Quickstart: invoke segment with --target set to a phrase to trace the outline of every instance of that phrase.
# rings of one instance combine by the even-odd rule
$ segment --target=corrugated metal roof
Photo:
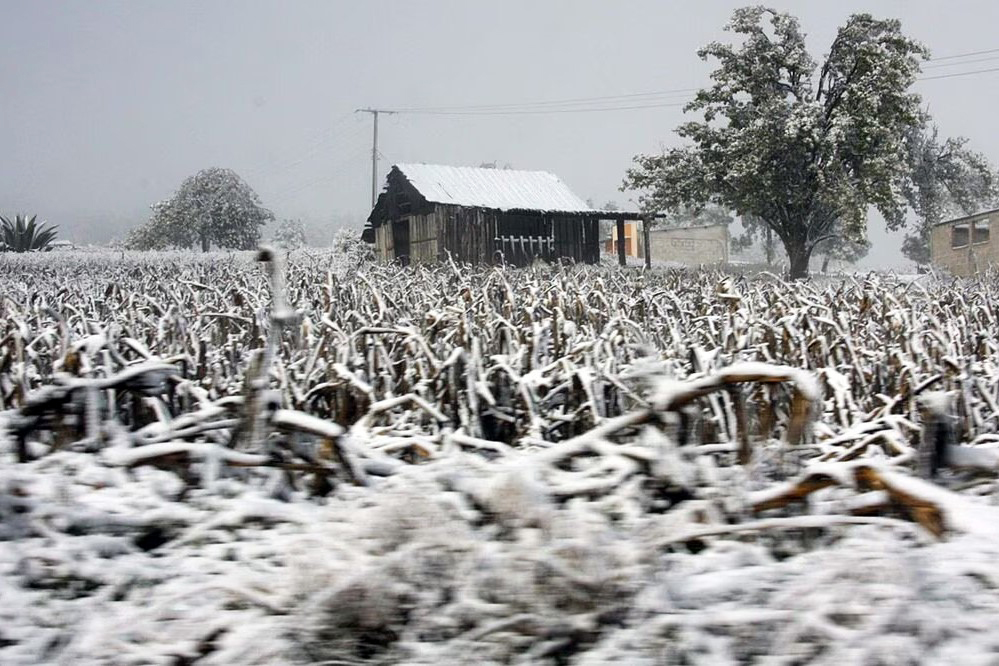
[[[503,210],[529,210],[546,212],[591,213],[596,211],[577,196],[554,174],[543,171],[528,171],[488,168],[460,167],[424,164],[399,164],[395,165],[428,202]]]

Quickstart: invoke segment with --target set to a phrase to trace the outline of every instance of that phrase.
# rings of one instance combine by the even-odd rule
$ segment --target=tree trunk
[[[828,272],[828,268],[830,261],[830,255],[826,254],[823,260],[821,269],[821,273],[825,274]]]
[[[808,277],[809,263],[813,248],[807,246],[803,241],[799,242],[792,242],[784,244],[787,252],[790,265],[789,272],[789,280],[804,279]]]
[[[764,245],[765,243],[766,263],[768,268],[773,266],[774,250],[773,231],[767,223],[765,234],[765,238]]]
[[[207,234],[202,233],[200,238],[201,242],[201,247],[203,252],[208,252],[210,248],[210,240]]]

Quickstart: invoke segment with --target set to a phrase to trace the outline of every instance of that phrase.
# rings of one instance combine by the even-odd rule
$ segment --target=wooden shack
[[[625,215],[594,210],[577,196],[556,176],[548,172],[419,164],[396,164],[387,176],[386,185],[370,215],[363,237],[375,245],[376,254],[381,260],[407,263],[425,263],[445,260],[449,255],[456,261],[473,263],[526,265],[537,259],[550,260],[569,259],[579,262],[596,263],[600,256],[599,220]]]

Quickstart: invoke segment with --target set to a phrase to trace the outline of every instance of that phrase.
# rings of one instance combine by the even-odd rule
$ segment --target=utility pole
[[[373,135],[372,158],[372,187],[371,206],[373,209],[377,201],[378,185],[378,175],[377,171],[378,153],[377,149],[378,139],[378,117],[380,113],[389,114],[396,113],[393,111],[370,108],[355,109],[355,113],[360,112],[364,112],[372,114],[373,118]]]

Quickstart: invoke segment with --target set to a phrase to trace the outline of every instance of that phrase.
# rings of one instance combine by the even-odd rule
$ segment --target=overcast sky
[[[714,39],[728,39],[722,29],[737,2],[474,0],[456,1],[259,1],[62,2],[0,0],[3,28],[0,55],[0,212],[29,211],[58,224],[75,242],[100,241],[148,218],[148,204],[169,197],[184,178],[208,166],[231,167],[246,179],[278,217],[302,217],[313,223],[363,220],[370,204],[371,117],[354,109],[510,105],[503,111],[561,108],[523,105],[551,100],[606,97],[691,88],[705,84],[710,67],[696,58],[696,49]],[[645,106],[602,112],[490,115],[466,107],[464,115],[401,114],[383,117],[380,126],[381,177],[394,161],[473,165],[487,162],[555,172],[583,198],[629,204],[618,188],[633,155],[676,142],[672,130],[682,119],[683,93],[588,102],[573,108]],[[999,2],[941,2],[935,0],[871,2],[774,2],[800,18],[814,56],[820,57],[847,16],[858,11],[902,19],[904,31],[928,45],[935,58],[999,48]],[[995,119],[999,71],[923,81],[917,87],[944,133],[966,135],[977,149],[999,162],[999,139]],[[900,264],[899,237],[884,235],[881,220],[872,220],[870,232],[875,248],[866,264]],[[935,62],[926,76],[999,68],[999,53]]]

